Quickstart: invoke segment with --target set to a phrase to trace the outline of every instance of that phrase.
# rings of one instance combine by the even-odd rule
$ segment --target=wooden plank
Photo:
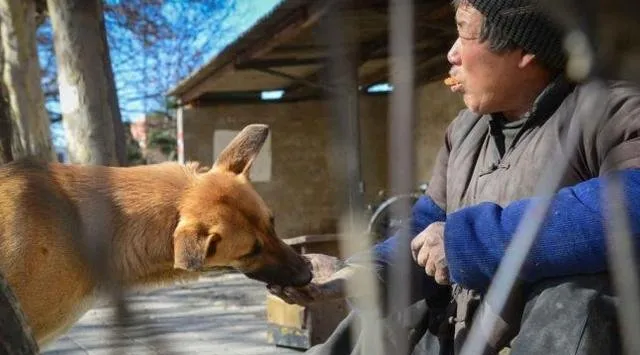
[[[266,304],[267,322],[281,326],[299,329],[306,329],[306,316],[305,307],[297,305],[288,304],[278,297],[274,295],[268,294],[267,297]]]

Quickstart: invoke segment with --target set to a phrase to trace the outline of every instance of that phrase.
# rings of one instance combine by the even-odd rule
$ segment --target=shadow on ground
[[[44,355],[73,354],[188,354],[253,355],[274,354],[301,355],[300,351],[274,346],[266,343],[266,329],[265,306],[266,292],[263,284],[249,279],[242,275],[233,273],[222,275],[208,275],[193,283],[176,285],[164,288],[130,293],[126,298],[131,314],[122,327],[115,327],[114,307],[108,302],[102,301],[80,319],[78,323],[63,336],[42,350]],[[119,333],[114,333],[115,329],[122,329]]]

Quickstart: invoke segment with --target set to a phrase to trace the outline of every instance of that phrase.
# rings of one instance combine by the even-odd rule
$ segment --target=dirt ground
[[[59,354],[189,354],[259,355],[272,354],[302,355],[302,351],[270,345],[266,342],[265,291],[264,285],[238,274],[212,275],[203,276],[198,282],[128,294],[126,298],[131,310],[131,321],[123,328],[122,336],[114,338],[113,325],[114,308],[107,302],[101,302],[81,318],[69,332],[42,350],[42,354],[50,355]]]

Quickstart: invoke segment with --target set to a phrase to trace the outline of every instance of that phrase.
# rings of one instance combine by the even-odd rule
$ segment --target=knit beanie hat
[[[467,0],[467,2],[485,16],[487,21],[496,27],[500,32],[514,43],[529,53],[535,54],[540,61],[551,69],[564,70],[566,59],[562,45],[563,33],[541,10],[538,0]]]

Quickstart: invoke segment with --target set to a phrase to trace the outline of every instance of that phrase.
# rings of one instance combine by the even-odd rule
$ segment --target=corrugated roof
[[[179,96],[190,89],[191,87],[205,79],[222,66],[232,62],[235,56],[245,47],[253,43],[256,39],[256,35],[261,37],[284,19],[286,18],[289,13],[304,4],[313,1],[307,0],[282,0],[279,4],[275,6],[258,20],[254,25],[249,28],[234,41],[225,47],[222,51],[206,64],[198,69],[182,80],[173,88],[167,94],[171,96]]]
[[[327,70],[328,48],[323,17],[334,4],[339,6],[344,25],[342,39],[354,53],[359,85],[367,86],[388,80],[389,64],[388,28],[389,24],[388,0],[284,0],[208,63],[180,82],[169,94],[178,97],[185,103],[199,99],[214,100],[228,100],[233,97],[259,97],[259,90],[285,89],[285,100],[305,99],[322,95]],[[434,80],[445,74],[448,67],[445,54],[455,37],[453,10],[448,0],[423,0],[415,4],[416,27],[415,56],[417,80]]]

